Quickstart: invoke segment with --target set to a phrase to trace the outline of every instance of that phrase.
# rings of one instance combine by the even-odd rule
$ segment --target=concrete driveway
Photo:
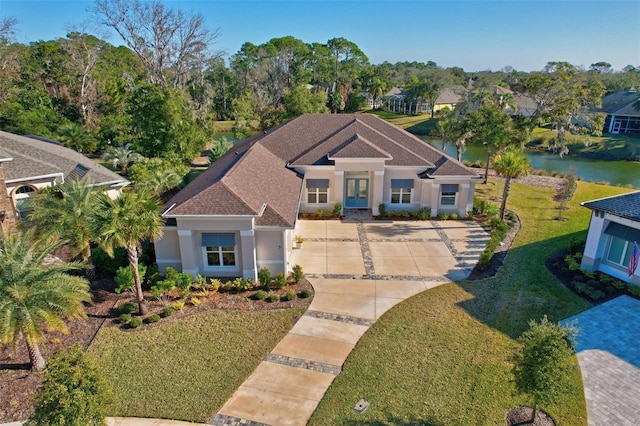
[[[587,409],[588,426],[635,426],[640,424],[640,301],[627,296],[622,296],[567,319],[563,323],[575,322],[581,331],[577,339],[576,352],[582,375]]]
[[[213,425],[305,425],[334,379],[341,371],[347,357],[360,338],[377,319],[393,306],[411,296],[449,281],[466,278],[473,268],[489,236],[474,222],[448,221],[442,222],[350,223],[335,221],[300,221],[295,233],[305,239],[301,248],[294,251],[294,263],[299,263],[316,291],[309,309],[210,421]]]
[[[489,236],[473,221],[419,221],[352,223],[335,221],[308,221],[300,220],[296,228],[296,235],[302,236],[305,240],[300,249],[293,251],[292,261],[301,265],[308,277],[333,278],[398,279],[414,279],[418,278],[441,281],[454,281],[466,278],[476,264]]]

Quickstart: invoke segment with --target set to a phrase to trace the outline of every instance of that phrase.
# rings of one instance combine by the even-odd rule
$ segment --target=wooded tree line
[[[565,62],[550,63],[541,72],[525,73],[506,67],[500,71],[466,72],[460,67],[442,68],[432,61],[371,64],[366,55],[355,43],[343,38],[334,38],[325,42],[306,43],[292,36],[276,38],[258,46],[248,41],[225,61],[225,55],[213,49],[219,32],[209,29],[202,16],[167,7],[158,1],[144,2],[137,0],[96,0],[94,7],[97,20],[121,36],[125,45],[116,47],[95,35],[101,28],[79,29],[59,39],[21,44],[11,40],[16,21],[6,17],[0,25],[0,129],[19,134],[35,134],[59,140],[73,149],[89,152],[127,144],[142,156],[190,161],[214,135],[214,120],[235,120],[235,132],[242,133],[265,129],[302,113],[356,111],[364,105],[366,93],[377,99],[394,86],[404,88],[407,96],[425,100],[432,105],[444,88],[474,85],[475,89],[498,85],[529,93],[537,102],[536,120],[550,123],[563,132],[585,111],[585,102],[597,101],[603,93],[640,87],[640,69],[630,65],[619,71],[613,71],[610,64],[598,61],[585,71]],[[466,106],[479,105],[471,100]]]

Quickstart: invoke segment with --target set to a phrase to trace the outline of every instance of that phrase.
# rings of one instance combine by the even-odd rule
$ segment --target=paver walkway
[[[293,262],[301,264],[315,291],[314,299],[306,313],[209,422],[215,425],[305,425],[334,379],[341,371],[346,358],[360,338],[383,313],[406,298],[449,281],[466,278],[475,265],[488,237],[480,227],[472,222],[407,222],[385,223],[347,223],[335,221],[300,221],[296,233],[305,239],[302,249],[296,251]]]
[[[640,301],[627,296],[622,296],[567,319],[563,323],[577,322],[577,326],[582,329],[577,339],[576,353],[582,374],[587,410],[588,426],[637,426],[640,422]]]

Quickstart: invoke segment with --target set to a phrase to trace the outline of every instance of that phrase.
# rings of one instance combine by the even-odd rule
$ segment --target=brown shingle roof
[[[405,131],[373,115],[367,114],[311,114],[298,117],[237,144],[167,203],[167,216],[194,215],[240,215],[259,216],[255,223],[260,226],[294,226],[302,187],[302,178],[293,170],[292,166],[332,164],[331,158],[380,158],[388,165],[423,167],[425,179],[434,176],[452,176],[473,177],[477,175],[448,155]]]
[[[81,175],[93,183],[99,185],[104,184],[121,185],[128,184],[127,180],[96,163],[79,153],[66,148],[59,144],[0,131],[0,149],[14,159],[4,163],[3,170],[6,181],[15,181],[26,180],[38,176],[61,174],[67,179],[72,179]]]

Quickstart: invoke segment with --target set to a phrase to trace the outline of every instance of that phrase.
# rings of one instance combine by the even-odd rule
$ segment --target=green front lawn
[[[372,326],[359,342],[345,364],[343,373],[334,381],[311,420],[312,425],[358,424],[373,425],[419,424],[434,425],[503,425],[506,411],[514,406],[528,404],[529,400],[516,394],[512,381],[510,359],[519,346],[515,340],[525,329],[530,318],[538,319],[547,314],[551,320],[560,320],[588,308],[587,303],[564,288],[544,266],[545,259],[574,238],[585,238],[590,211],[579,206],[579,202],[629,191],[624,189],[581,182],[564,216],[570,219],[566,222],[552,220],[557,214],[550,189],[513,185],[508,206],[518,213],[522,221],[522,229],[514,242],[503,266],[495,277],[477,282],[450,283],[422,293],[396,306]],[[573,390],[559,399],[554,406],[544,408],[562,425],[586,425],[586,411],[579,369],[576,361],[574,373],[568,378]],[[489,185],[478,185],[478,196],[494,196],[496,183],[490,181]],[[351,407],[361,398],[371,402],[369,409],[362,414],[356,414]]]
[[[108,411],[109,416],[122,416],[166,418],[199,422],[206,422],[214,414],[253,371],[265,355],[269,353],[288,331],[297,317],[302,313],[298,308],[279,311],[248,312],[240,311],[211,311],[195,315],[143,331],[123,331],[115,327],[102,328],[89,349],[89,353],[96,357],[108,380],[114,387],[117,401]]]

